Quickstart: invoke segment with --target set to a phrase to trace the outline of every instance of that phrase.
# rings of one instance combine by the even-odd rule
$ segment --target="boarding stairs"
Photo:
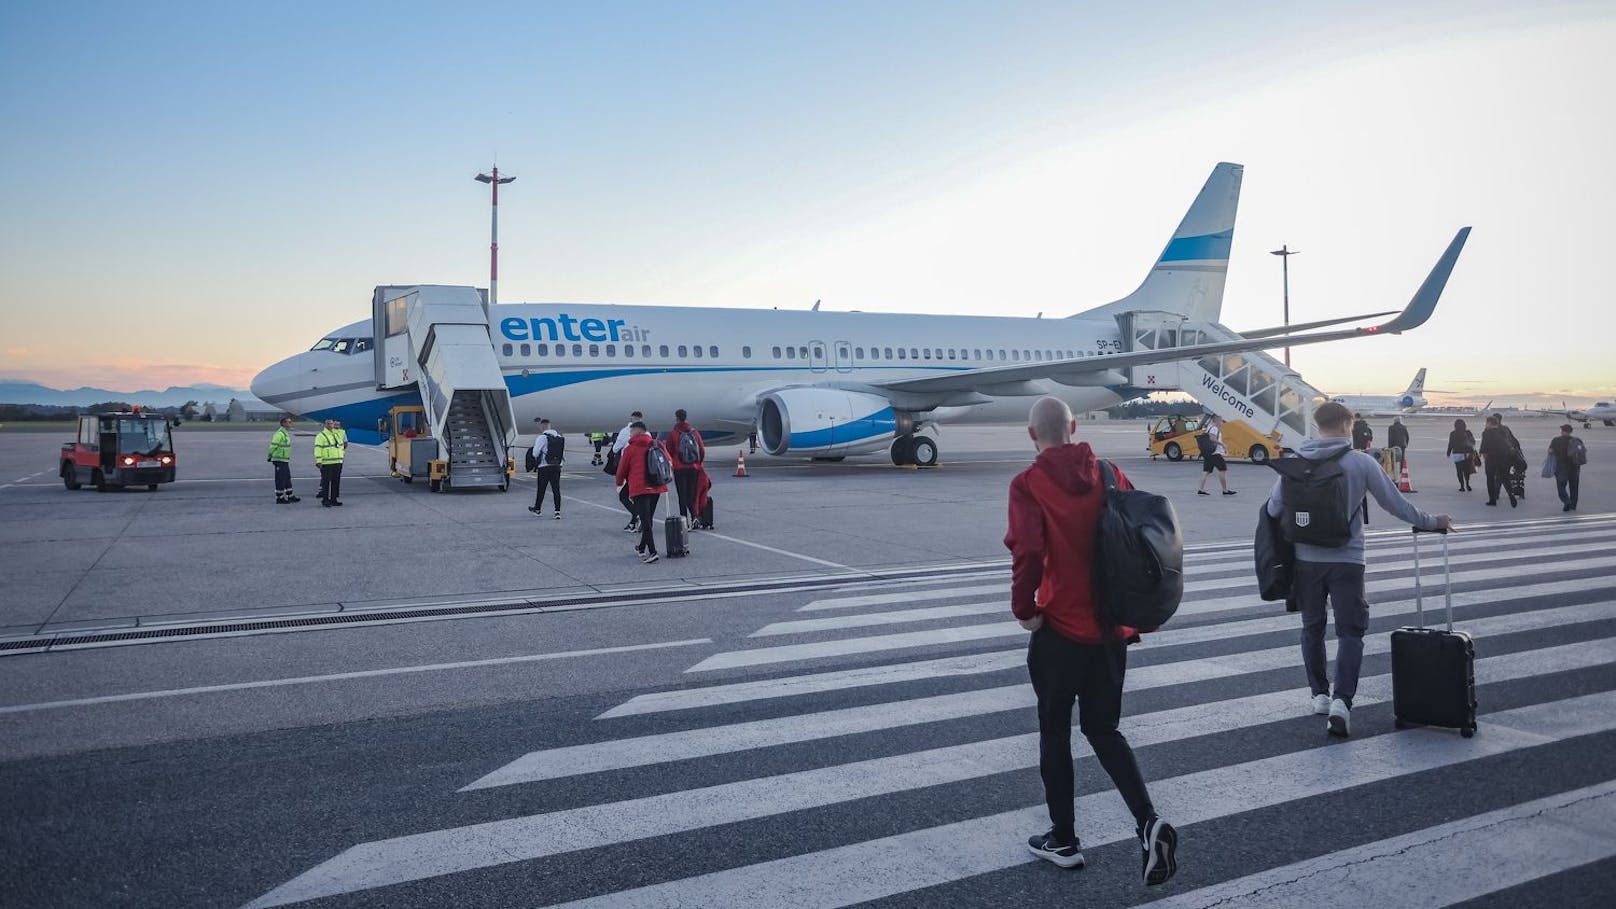
[[[1229,420],[1243,420],[1259,433],[1277,435],[1283,449],[1296,450],[1314,431],[1312,411],[1326,399],[1324,394],[1304,381],[1297,372],[1263,351],[1213,354],[1131,368],[1130,383],[1151,390],[1177,390],[1193,396],[1205,409]],[[1127,351],[1199,346],[1239,340],[1241,335],[1216,322],[1191,320],[1177,313],[1137,311],[1116,315]]]
[[[486,297],[475,288],[448,286],[391,286],[376,288],[373,298],[377,384],[380,389],[418,388],[432,437],[440,443],[437,459],[449,462],[444,488],[508,488],[507,464],[517,435],[511,399],[489,335]]]

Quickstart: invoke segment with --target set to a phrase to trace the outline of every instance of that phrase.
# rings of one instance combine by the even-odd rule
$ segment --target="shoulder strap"
[[[1114,470],[1111,464],[1107,461],[1103,459],[1099,461],[1099,466],[1103,488],[1108,491],[1116,491],[1118,487]]]

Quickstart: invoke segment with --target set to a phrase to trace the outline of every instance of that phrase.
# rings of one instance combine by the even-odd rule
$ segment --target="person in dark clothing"
[[[1076,702],[1081,730],[1134,817],[1141,846],[1144,884],[1161,885],[1176,873],[1176,830],[1157,816],[1131,748],[1118,727],[1129,643],[1140,640],[1135,628],[1102,626],[1091,587],[1095,532],[1104,497],[1098,461],[1088,443],[1071,444],[1077,424],[1065,402],[1047,396],[1032,406],[1028,431],[1038,451],[1035,463],[1012,480],[1009,499],[1009,531],[1004,542],[1013,555],[1011,610],[1022,626],[1032,632],[1027,663],[1037,702],[1040,736],[1040,768],[1052,829],[1027,841],[1031,853],[1064,868],[1083,867],[1084,859],[1075,829],[1074,782],[1071,743],[1072,709]],[[1120,489],[1132,488],[1119,469],[1115,478]]]
[[[560,474],[563,466],[564,444],[559,434],[552,429],[549,419],[538,419],[540,432],[532,448],[532,453],[538,465],[536,469],[537,490],[534,505],[527,509],[536,515],[541,514],[547,490],[553,490],[554,519],[561,520]]]
[[[1496,506],[1501,488],[1507,492],[1511,507],[1518,506],[1517,496],[1508,484],[1508,474],[1514,469],[1520,454],[1512,433],[1502,427],[1498,415],[1486,417],[1486,423],[1478,449],[1483,458],[1488,498],[1486,505]]]
[[[1519,481],[1516,485],[1515,494],[1520,498],[1525,499],[1525,488],[1524,479],[1528,466],[1520,443],[1510,428],[1504,425],[1504,418],[1502,413],[1496,411],[1493,416],[1515,453],[1515,461],[1511,468],[1505,472],[1506,477],[1511,473],[1519,474]]]
[[[1446,451],[1448,458],[1454,463],[1460,491],[1468,491],[1472,489],[1470,479],[1475,473],[1476,442],[1474,436],[1467,428],[1466,422],[1462,419],[1455,419],[1453,431],[1449,435]]]
[[[1362,415],[1355,413],[1351,431],[1352,446],[1355,450],[1366,451],[1371,445],[1373,441],[1373,433],[1372,429]]]
[[[1561,435],[1550,441],[1549,450],[1554,460],[1554,477],[1558,495],[1566,512],[1576,511],[1580,486],[1580,469],[1586,462],[1586,449],[1584,443],[1573,435],[1572,424],[1562,424]]]
[[[1387,438],[1388,445],[1399,450],[1399,456],[1400,460],[1406,461],[1406,451],[1409,441],[1409,435],[1407,427],[1402,423],[1400,417],[1397,417],[1388,429]]]

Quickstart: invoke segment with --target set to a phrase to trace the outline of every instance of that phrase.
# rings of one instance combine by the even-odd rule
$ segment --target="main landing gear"
[[[901,436],[894,440],[891,449],[891,456],[894,466],[934,467],[938,462],[939,452],[936,442],[928,436],[920,435]]]

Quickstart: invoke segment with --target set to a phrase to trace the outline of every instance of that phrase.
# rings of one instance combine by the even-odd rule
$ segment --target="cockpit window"
[[[310,348],[311,351],[333,350],[339,339],[331,338],[323,338]]]
[[[346,355],[370,351],[373,346],[373,338],[323,338],[312,347],[310,351],[329,351]]]

